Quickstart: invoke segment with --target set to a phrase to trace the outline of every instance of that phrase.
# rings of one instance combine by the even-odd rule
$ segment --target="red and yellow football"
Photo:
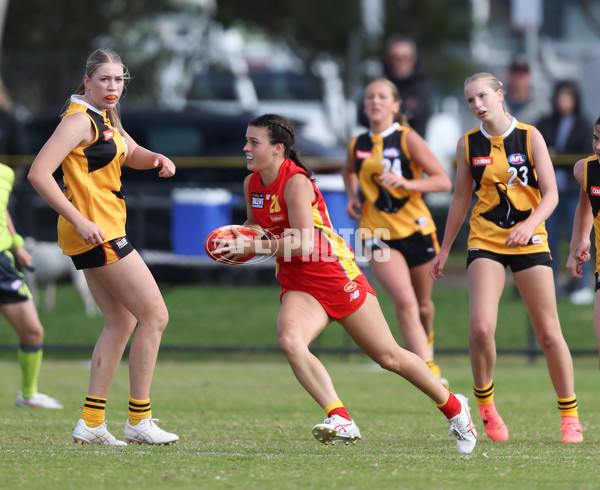
[[[221,254],[215,254],[214,250],[221,248],[223,245],[222,240],[233,240],[237,237],[232,230],[235,229],[240,233],[252,239],[259,239],[260,235],[257,231],[251,228],[240,225],[227,225],[218,228],[209,233],[205,240],[204,246],[206,254],[212,259],[220,263],[231,265],[238,265],[246,262],[253,258],[256,254],[252,254],[235,260],[230,258],[226,258]]]

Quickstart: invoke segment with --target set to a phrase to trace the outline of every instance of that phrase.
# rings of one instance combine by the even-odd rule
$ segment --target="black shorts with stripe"
[[[76,269],[85,269],[99,267],[116,262],[131,253],[134,249],[127,237],[122,237],[108,241],[85,252],[71,257]]]
[[[486,258],[501,263],[505,268],[510,267],[513,273],[521,271],[539,265],[552,266],[552,260],[550,252],[542,252],[526,254],[502,254],[480,249],[468,249],[466,268],[477,258]]]
[[[381,249],[386,245],[390,248],[396,250],[402,254],[406,261],[409,268],[416,267],[431,261],[435,256],[439,248],[436,233],[425,235],[417,232],[412,235],[403,239],[383,240],[377,238],[373,238],[365,241],[364,246],[373,250]]]

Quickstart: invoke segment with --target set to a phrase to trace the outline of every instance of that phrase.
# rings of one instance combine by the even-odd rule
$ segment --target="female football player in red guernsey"
[[[384,368],[402,376],[431,398],[450,422],[450,435],[456,436],[458,453],[471,453],[476,443],[476,433],[471,420],[467,399],[462,395],[453,395],[429,369],[425,361],[397,344],[383,315],[374,292],[354,260],[352,249],[333,231],[324,200],[310,173],[301,163],[293,146],[295,139],[293,128],[287,120],[275,114],[265,114],[250,121],[246,135],[245,151],[248,169],[254,172],[245,179],[244,187],[247,203],[247,226],[261,226],[267,240],[253,240],[238,233],[236,240],[223,243],[219,252],[228,254],[233,259],[253,253],[276,256],[276,275],[282,287],[280,311],[278,317],[278,342],[299,382],[324,410],[327,416],[324,422],[314,426],[312,432],[319,441],[326,444],[339,441],[355,443],[361,433],[335,391],[331,378],[322,363],[309,351],[309,345],[332,320],[338,321],[363,351]]]

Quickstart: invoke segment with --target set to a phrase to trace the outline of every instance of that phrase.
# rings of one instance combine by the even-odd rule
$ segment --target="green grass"
[[[66,408],[61,411],[43,411],[13,407],[19,376],[16,362],[0,361],[4,381],[0,396],[0,418],[2,430],[0,441],[0,486],[6,488],[36,489],[109,487],[114,488],[216,488],[251,489],[340,488],[348,489],[511,488],[597,488],[597,463],[600,456],[600,427],[594,418],[600,399],[596,359],[576,358],[577,391],[585,439],[582,445],[561,445],[556,401],[543,360],[528,365],[523,358],[500,357],[495,378],[497,404],[511,432],[508,443],[492,443],[485,437],[480,419],[474,419],[481,438],[471,456],[458,456],[453,438],[447,437],[447,424],[430,400],[405,381],[374,366],[363,358],[348,363],[326,356],[324,360],[342,398],[361,429],[363,438],[356,446],[325,447],[312,438],[310,427],[325,415],[296,382],[285,360],[252,356],[239,361],[158,362],[152,391],[153,415],[161,418],[160,425],[181,435],[180,443],[167,447],[130,446],[119,448],[74,445],[70,435],[81,409],[89,374],[88,363],[77,361],[46,361],[40,382],[43,389],[60,398]],[[121,436],[127,412],[128,385],[126,365],[120,366],[110,392],[107,413],[109,429]],[[470,371],[467,358],[441,356],[440,361],[455,390],[472,397]]]
[[[89,356],[103,324],[101,317],[88,319],[72,287],[60,284],[55,312],[39,311],[46,331],[46,353],[39,389],[61,399],[66,409],[57,412],[20,409],[13,406],[20,379],[14,348],[17,342],[15,332],[0,318],[0,343],[11,347],[3,352],[0,366],[4,378],[0,392],[0,487],[25,489],[110,487],[119,488],[231,488],[235,489],[350,488],[424,488],[596,488],[600,443],[600,424],[593,418],[600,403],[598,356],[575,357],[576,388],[586,441],[581,445],[561,445],[555,397],[543,357],[530,364],[524,356],[500,356],[494,377],[497,404],[511,432],[508,443],[492,444],[475,418],[481,439],[471,457],[458,457],[453,439],[447,437],[447,424],[428,399],[404,380],[374,367],[362,354],[322,356],[342,398],[360,427],[364,438],[357,446],[325,447],[314,440],[309,429],[325,415],[294,378],[282,355],[228,355],[161,352],[152,389],[153,415],[161,418],[161,425],[183,437],[176,446],[110,448],[73,445],[70,434],[80,414],[89,376]],[[163,346],[276,346],[276,317],[279,306],[279,288],[271,286],[239,287],[160,284],[170,312],[170,323],[163,337]],[[464,282],[447,277],[433,289],[436,308],[436,349],[466,348],[468,324],[468,298]],[[501,301],[497,339],[498,349],[525,346],[528,340],[527,316],[523,304],[508,286]],[[564,334],[571,348],[595,351],[592,306],[574,306],[566,301],[558,302]],[[114,434],[121,435],[127,414],[128,382],[126,364],[121,365],[109,394],[107,417]],[[473,398],[471,373],[467,356],[437,355],[437,360],[454,390]],[[331,324],[315,342],[318,347],[354,346],[339,325]],[[393,307],[386,292],[377,288],[382,307],[398,340]],[[76,353],[52,349],[53,345],[81,345]]]
[[[161,286],[170,314],[170,322],[163,337],[162,346],[237,346],[268,347],[276,350],[276,319],[279,306],[279,286],[251,286],[175,285],[166,283]],[[63,351],[53,353],[52,346],[67,344],[85,346],[73,355],[89,356],[89,346],[95,343],[103,324],[102,317],[86,318],[82,304],[71,286],[63,284],[58,287],[56,310],[49,312],[40,309],[40,317],[46,329],[47,356],[61,358],[68,354]],[[435,337],[438,352],[448,349],[466,349],[468,326],[468,296],[463,277],[457,284],[455,279],[445,278],[434,288],[433,298],[436,308]],[[496,341],[499,349],[524,347],[528,344],[529,327],[527,313],[522,300],[516,297],[512,286],[507,286],[501,301]],[[561,300],[558,307],[564,334],[572,350],[585,349],[594,353],[596,346],[593,330],[593,309],[592,305],[576,306],[565,300]],[[316,347],[355,347],[338,323],[332,323],[315,342]],[[378,296],[384,313],[398,342],[403,344],[396,323],[394,307],[386,291],[377,286]],[[11,345],[16,344],[16,334],[0,316],[0,344]]]

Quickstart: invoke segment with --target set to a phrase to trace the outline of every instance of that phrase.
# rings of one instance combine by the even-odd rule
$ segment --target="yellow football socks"
[[[105,415],[106,399],[87,395],[84,407],[82,413],[82,418],[88,427],[92,428],[100,426],[105,420]]]
[[[578,418],[578,406],[576,396],[574,393],[573,396],[568,398],[558,398],[558,407],[560,411],[561,417],[571,417]]]
[[[493,380],[483,387],[479,388],[474,385],[473,386],[474,393],[476,400],[477,405],[481,406],[482,405],[488,405],[494,402],[494,386]]]
[[[129,402],[128,413],[130,425],[137,425],[142,419],[151,417],[151,408],[150,399],[142,400],[137,400],[130,397]]]
[[[441,371],[439,367],[435,362],[433,359],[426,359],[425,361],[427,365],[431,371],[436,377],[441,378]]]

